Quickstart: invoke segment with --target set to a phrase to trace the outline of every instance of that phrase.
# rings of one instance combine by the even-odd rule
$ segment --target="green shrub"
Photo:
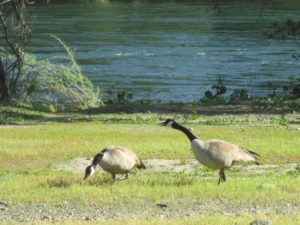
[[[99,94],[99,90],[95,89],[91,81],[82,74],[80,67],[76,62],[74,52],[62,41],[57,37],[52,35],[62,46],[65,50],[67,54],[64,56],[56,56],[44,59],[39,59],[31,54],[22,51],[23,64],[22,73],[23,71],[22,79],[19,79],[17,101],[28,101],[40,108],[49,105],[49,111],[57,111],[58,106],[61,109],[72,106],[72,109],[84,109],[94,107],[99,107],[102,103]],[[8,54],[4,49],[0,49],[0,55],[4,56],[7,60],[14,60],[13,56]]]

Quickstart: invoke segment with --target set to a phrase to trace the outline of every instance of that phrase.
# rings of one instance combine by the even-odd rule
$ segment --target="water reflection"
[[[111,2],[107,4],[59,4],[41,5],[36,7],[37,19],[34,24],[32,45],[29,50],[40,57],[46,57],[64,52],[59,46],[48,34],[55,34],[77,51],[76,55],[84,73],[102,90],[125,91],[132,93],[134,99],[159,99],[167,101],[187,101],[200,99],[204,93],[215,81],[216,77],[223,76],[229,92],[237,88],[248,88],[253,95],[265,95],[270,92],[265,86],[266,82],[284,83],[288,81],[289,77],[300,77],[300,60],[292,56],[299,54],[300,50],[299,40],[284,40],[280,41],[266,38],[263,34],[273,21],[285,20],[290,17],[300,21],[300,4],[296,1],[281,1],[277,0],[265,6],[263,20],[261,16],[261,5],[252,1],[228,1],[222,4],[222,14],[217,14],[208,3],[191,2],[187,3],[147,3],[139,2],[129,3]]]

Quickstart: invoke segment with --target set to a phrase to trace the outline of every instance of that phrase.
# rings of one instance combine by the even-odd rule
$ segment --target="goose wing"
[[[123,147],[116,146],[118,147],[114,147],[115,152],[116,151],[119,151],[124,154],[133,159],[138,159],[137,155],[131,150],[127,148]]]
[[[247,149],[231,143],[220,140],[210,140],[212,141],[207,141],[208,147],[211,152],[216,156],[214,157],[221,158],[229,162],[238,161],[247,162],[254,161],[255,161],[261,156],[254,152]]]
[[[109,146],[111,147],[107,147],[101,152],[109,152],[110,155],[118,155],[118,158],[123,158],[121,159],[125,160],[133,161],[138,164],[140,163],[140,160],[135,153],[131,150],[127,148],[118,146]]]
[[[137,158],[135,154],[131,151],[122,147],[117,147],[111,146],[101,150],[104,155],[99,165],[105,170],[111,173],[115,173],[115,174],[128,172],[129,171],[136,165]]]

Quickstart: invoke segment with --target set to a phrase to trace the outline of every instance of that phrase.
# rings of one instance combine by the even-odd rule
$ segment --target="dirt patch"
[[[147,168],[144,173],[158,173],[163,172],[186,173],[193,173],[198,167],[201,175],[201,168],[204,167],[195,160],[180,160],[158,159],[146,159],[148,160],[143,160]],[[233,166],[230,170],[234,172],[239,171],[243,173],[250,174],[259,174],[272,173],[283,174],[295,171],[297,171],[297,163],[290,163],[286,164],[274,164],[252,165],[237,165]],[[76,174],[84,172],[86,167],[91,164],[93,158],[87,157],[81,158],[75,158],[68,161],[57,164],[51,167],[55,170],[61,170],[70,172]],[[103,170],[99,167],[97,167],[99,172],[103,172]]]

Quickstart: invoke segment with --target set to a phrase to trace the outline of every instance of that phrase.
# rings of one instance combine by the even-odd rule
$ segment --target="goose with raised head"
[[[128,175],[129,171],[136,167],[140,169],[144,169],[146,168],[142,161],[137,156],[133,151],[127,148],[123,147],[117,147],[111,146],[105,148],[99,153],[95,155],[93,159],[92,164],[87,167],[85,171],[85,175],[83,179],[84,181],[90,176],[95,173],[98,164],[102,169],[111,174],[114,182],[116,182],[116,174],[126,174],[124,179],[128,179]]]
[[[210,168],[220,170],[218,184],[226,181],[225,170],[230,168],[234,163],[239,161],[246,162],[257,162],[257,160],[260,155],[254,152],[247,149],[231,143],[225,141],[219,140],[212,140],[204,141],[197,138],[190,130],[171,119],[166,119],[161,125],[169,127],[183,132],[189,139],[191,143],[192,150],[194,154],[196,159],[202,164]]]

